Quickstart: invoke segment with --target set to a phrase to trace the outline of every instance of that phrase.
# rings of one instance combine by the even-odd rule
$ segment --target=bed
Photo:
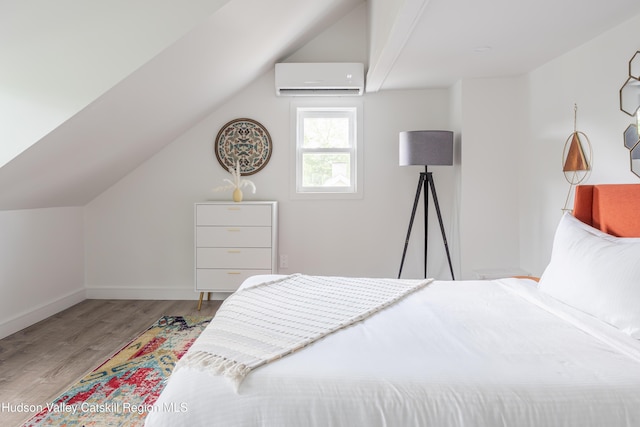
[[[640,318],[640,238],[640,185],[577,186],[574,216],[565,214],[558,225],[550,263],[538,283],[531,279],[513,278],[489,281],[437,281],[428,283],[374,314],[311,343],[285,357],[251,370],[235,388],[226,377],[190,365],[175,370],[146,421],[147,427],[172,426],[392,426],[485,427],[508,426],[589,426],[628,427],[640,425]],[[274,276],[250,278],[241,288],[247,290],[264,282],[281,280]],[[206,340],[207,328],[199,339]]]

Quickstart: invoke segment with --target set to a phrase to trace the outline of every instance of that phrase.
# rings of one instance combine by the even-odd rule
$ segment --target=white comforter
[[[640,344],[612,327],[571,309],[536,291],[534,281],[509,279],[500,281],[436,282],[362,322],[331,335],[294,354],[255,370],[244,381],[237,392],[224,378],[187,368],[175,372],[146,421],[147,427],[170,426],[262,426],[266,427],[307,426],[390,426],[478,427],[511,426],[521,427],[536,426],[596,427],[640,426]]]

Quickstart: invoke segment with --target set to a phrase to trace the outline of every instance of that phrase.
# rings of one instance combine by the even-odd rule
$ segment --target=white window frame
[[[291,158],[292,162],[291,185],[290,195],[292,199],[350,199],[363,198],[363,138],[362,101],[345,100],[341,98],[331,98],[326,100],[291,101]],[[343,152],[350,154],[350,187],[306,187],[302,185],[302,157],[304,153]],[[350,118],[350,129],[351,143],[348,148],[306,148],[302,147],[303,131],[300,121],[306,117],[312,117],[335,116],[336,115]]]

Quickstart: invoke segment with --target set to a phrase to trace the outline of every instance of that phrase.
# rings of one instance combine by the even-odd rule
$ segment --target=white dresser
[[[204,202],[195,204],[195,290],[200,293],[198,308],[200,310],[204,292],[234,292],[246,278],[253,275],[277,273],[277,202],[268,202]]]

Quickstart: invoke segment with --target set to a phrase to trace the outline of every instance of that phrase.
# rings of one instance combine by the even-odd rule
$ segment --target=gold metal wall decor
[[[625,130],[623,134],[624,145],[629,151],[631,172],[640,178],[640,138],[639,134],[640,116],[640,51],[637,51],[630,60],[628,66],[628,78],[620,90],[620,109],[626,114],[633,117],[633,121]]]
[[[567,139],[564,146],[562,160],[564,177],[570,185],[563,211],[571,210],[568,206],[572,188],[576,185],[584,181],[590,173],[592,165],[592,148],[591,143],[587,135],[583,132],[577,130],[577,104],[574,104],[574,131]],[[583,148],[586,144],[587,151]]]

